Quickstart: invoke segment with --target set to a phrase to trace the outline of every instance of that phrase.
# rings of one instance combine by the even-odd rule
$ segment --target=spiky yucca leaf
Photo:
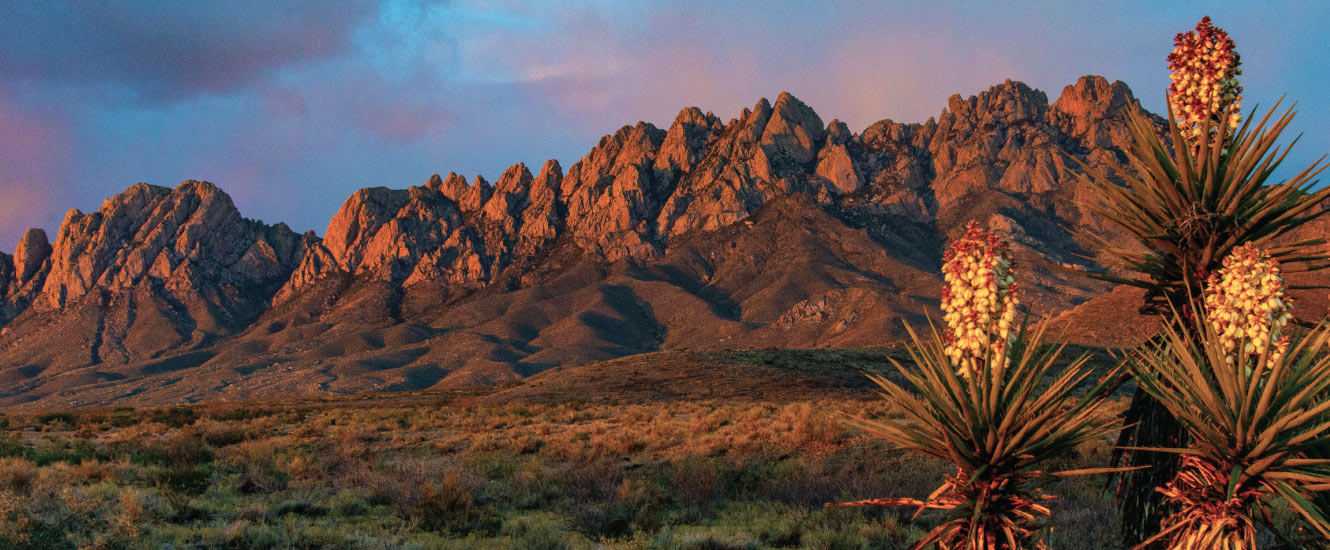
[[[1010,549],[1043,548],[1037,529],[1050,510],[1042,503],[1051,497],[1030,486],[1029,481],[1044,477],[1102,473],[1102,469],[1047,473],[1039,469],[1042,462],[1070,451],[1078,444],[1116,431],[1117,419],[1099,409],[1122,379],[1123,368],[1115,369],[1085,392],[1078,391],[1092,374],[1085,354],[1055,374],[1064,345],[1044,346],[1045,327],[1037,327],[1029,338],[1003,349],[1000,356],[989,355],[972,376],[960,376],[946,353],[946,340],[934,327],[931,336],[923,339],[907,324],[912,343],[908,350],[912,366],[891,362],[913,388],[913,392],[875,375],[869,375],[882,389],[881,394],[890,402],[892,417],[874,420],[852,415],[852,424],[901,448],[936,457],[956,465],[957,473],[927,499],[876,499],[840,504],[851,506],[878,505],[910,505],[947,511],[941,523],[913,547],[918,549],[933,543],[944,549]]]
[[[1321,534],[1330,537],[1330,522],[1311,501],[1316,493],[1330,489],[1330,460],[1324,459],[1330,435],[1330,356],[1325,353],[1330,340],[1330,325],[1319,325],[1285,354],[1273,353],[1275,347],[1268,342],[1255,357],[1242,358],[1244,365],[1231,365],[1231,352],[1208,323],[1200,322],[1196,335],[1168,323],[1160,340],[1144,345],[1132,362],[1132,371],[1142,388],[1164,406],[1183,427],[1191,440],[1187,448],[1158,450],[1184,456],[1176,477],[1160,490],[1166,500],[1178,507],[1176,513],[1164,519],[1161,531],[1140,546],[1162,540],[1170,548],[1226,549],[1255,548],[1256,526],[1266,517],[1270,499],[1281,499]],[[1204,322],[1205,310],[1198,303],[1193,309]]]
[[[1319,203],[1330,196],[1330,187],[1315,190],[1317,176],[1326,168],[1321,159],[1282,183],[1270,180],[1293,144],[1281,149],[1274,144],[1296,115],[1292,107],[1271,124],[1277,105],[1253,126],[1251,117],[1234,133],[1226,124],[1203,123],[1199,135],[1214,137],[1195,149],[1177,145],[1187,143],[1170,107],[1168,119],[1172,148],[1160,137],[1153,122],[1134,107],[1127,112],[1127,121],[1134,145],[1125,152],[1132,171],[1118,174],[1126,183],[1120,186],[1105,174],[1071,157],[1084,171],[1082,179],[1095,188],[1101,202],[1089,205],[1090,210],[1126,230],[1140,247],[1118,247],[1094,233],[1081,234],[1101,250],[1122,261],[1136,276],[1126,277],[1087,273],[1094,277],[1144,288],[1148,290],[1148,304],[1158,313],[1165,314],[1171,309],[1186,309],[1188,297],[1198,295],[1206,278],[1233,249],[1247,242],[1264,249],[1289,272],[1318,270],[1330,266],[1330,256],[1308,249],[1326,243],[1322,238],[1272,245],[1272,241],[1324,213]]]

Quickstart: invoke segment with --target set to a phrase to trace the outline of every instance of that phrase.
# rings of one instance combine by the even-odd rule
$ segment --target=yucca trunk
[[[1159,531],[1161,519],[1170,513],[1161,495],[1155,488],[1162,487],[1176,477],[1179,467],[1179,455],[1139,450],[1126,455],[1114,456],[1114,464],[1136,469],[1120,474],[1117,495],[1118,507],[1122,523],[1123,547],[1133,547]],[[1153,397],[1138,387],[1133,394],[1130,405],[1124,416],[1124,425],[1128,426],[1119,436],[1118,447],[1149,447],[1170,448],[1183,447],[1187,444],[1185,431],[1167,409]]]

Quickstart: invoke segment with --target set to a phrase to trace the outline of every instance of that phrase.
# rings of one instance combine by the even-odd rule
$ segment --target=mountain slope
[[[26,236],[13,257],[0,256],[0,376],[9,382],[0,404],[30,407],[232,399],[489,384],[519,379],[547,369],[659,350],[881,345],[901,336],[900,321],[921,322],[937,302],[941,248],[968,220],[979,220],[1011,241],[1024,269],[1027,306],[1048,317],[1109,291],[1105,284],[1061,276],[1038,263],[1083,263],[1088,250],[1064,228],[1080,226],[1113,237],[1110,229],[1081,209],[1088,196],[1063,151],[1095,166],[1116,167],[1127,138],[1121,110],[1136,102],[1125,85],[1085,76],[1051,104],[1044,93],[1010,80],[969,99],[954,95],[939,117],[918,125],[881,121],[855,135],[840,121],[823,122],[815,111],[786,92],[727,121],[695,108],[683,109],[667,130],[639,122],[606,136],[566,171],[552,160],[535,173],[518,163],[493,182],[450,174],[407,189],[367,188],[353,194],[333,218],[323,239],[242,218],[225,194],[208,183],[186,182],[174,190],[137,184],[92,214],[70,213],[52,247],[39,231]]]

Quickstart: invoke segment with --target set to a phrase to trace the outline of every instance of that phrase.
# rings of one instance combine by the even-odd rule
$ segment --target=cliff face
[[[270,226],[242,218],[227,195],[209,183],[188,181],[174,189],[138,184],[104,203],[98,211],[87,214],[75,210],[68,213],[53,246],[39,229],[26,233],[6,271],[10,278],[5,295],[6,312],[13,318],[0,341],[2,364],[29,372],[56,375],[81,367],[123,365],[209,344],[244,329],[265,310],[278,287],[285,282],[314,239],[295,234],[283,225]]]
[[[968,220],[978,219],[1011,240],[1026,270],[1027,305],[1050,316],[1106,291],[1108,287],[1051,273],[1036,262],[1076,262],[1086,251],[1063,227],[1104,227],[1080,208],[1087,197],[1064,150],[1093,165],[1117,166],[1128,136],[1120,115],[1135,101],[1125,84],[1085,76],[1051,104],[1044,93],[1010,80],[969,99],[954,95],[938,117],[917,125],[883,120],[856,134],[838,120],[827,121],[788,92],[725,121],[695,108],[683,109],[665,131],[643,121],[607,135],[567,170],[552,160],[535,173],[519,163],[493,181],[450,174],[407,189],[369,188],[355,192],[334,215],[323,239],[242,218],[225,194],[207,182],[185,182],[174,190],[140,184],[109,200],[95,213],[70,212],[52,246],[39,229],[25,236],[13,256],[0,256],[0,373],[15,389],[0,401],[45,404],[143,402],[398,389],[492,383],[560,366],[658,349],[707,347],[877,345],[899,335],[900,319],[922,320],[941,288],[938,266],[942,243]],[[54,333],[70,343],[53,349]]]

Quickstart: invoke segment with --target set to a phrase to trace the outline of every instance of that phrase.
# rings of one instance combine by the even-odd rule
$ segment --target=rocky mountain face
[[[229,197],[210,183],[187,181],[174,189],[138,184],[104,203],[98,211],[87,214],[75,210],[68,213],[53,245],[40,229],[27,232],[3,271],[8,275],[3,298],[6,324],[0,346],[6,377],[19,392],[27,384],[42,380],[41,374],[79,372],[79,383],[114,381],[125,375],[101,370],[103,366],[127,364],[212,344],[248,326],[267,308],[275,292],[288,278],[312,242],[281,225],[271,226],[242,218]]]
[[[534,173],[518,163],[491,182],[452,173],[406,189],[366,188],[349,196],[321,238],[243,218],[225,194],[209,183],[188,181],[173,189],[136,184],[92,213],[70,212],[52,245],[41,230],[29,231],[11,256],[0,256],[0,374],[7,382],[0,403],[28,407],[152,403],[492,384],[563,366],[663,349],[882,345],[900,336],[902,319],[918,322],[937,306],[941,246],[969,220],[978,220],[1012,241],[1025,270],[1026,303],[1035,314],[1051,317],[1108,291],[1102,284],[1060,276],[1039,263],[1088,263],[1076,255],[1093,255],[1065,227],[1107,228],[1081,208],[1089,198],[1064,151],[1094,166],[1117,167],[1129,138],[1121,113],[1136,101],[1125,84],[1085,76],[1050,104],[1045,93],[1010,80],[968,99],[953,95],[939,117],[920,123],[876,122],[857,135],[838,119],[825,123],[814,110],[786,92],[727,121],[690,106],[665,130],[641,121],[606,136],[566,170],[552,159]]]

